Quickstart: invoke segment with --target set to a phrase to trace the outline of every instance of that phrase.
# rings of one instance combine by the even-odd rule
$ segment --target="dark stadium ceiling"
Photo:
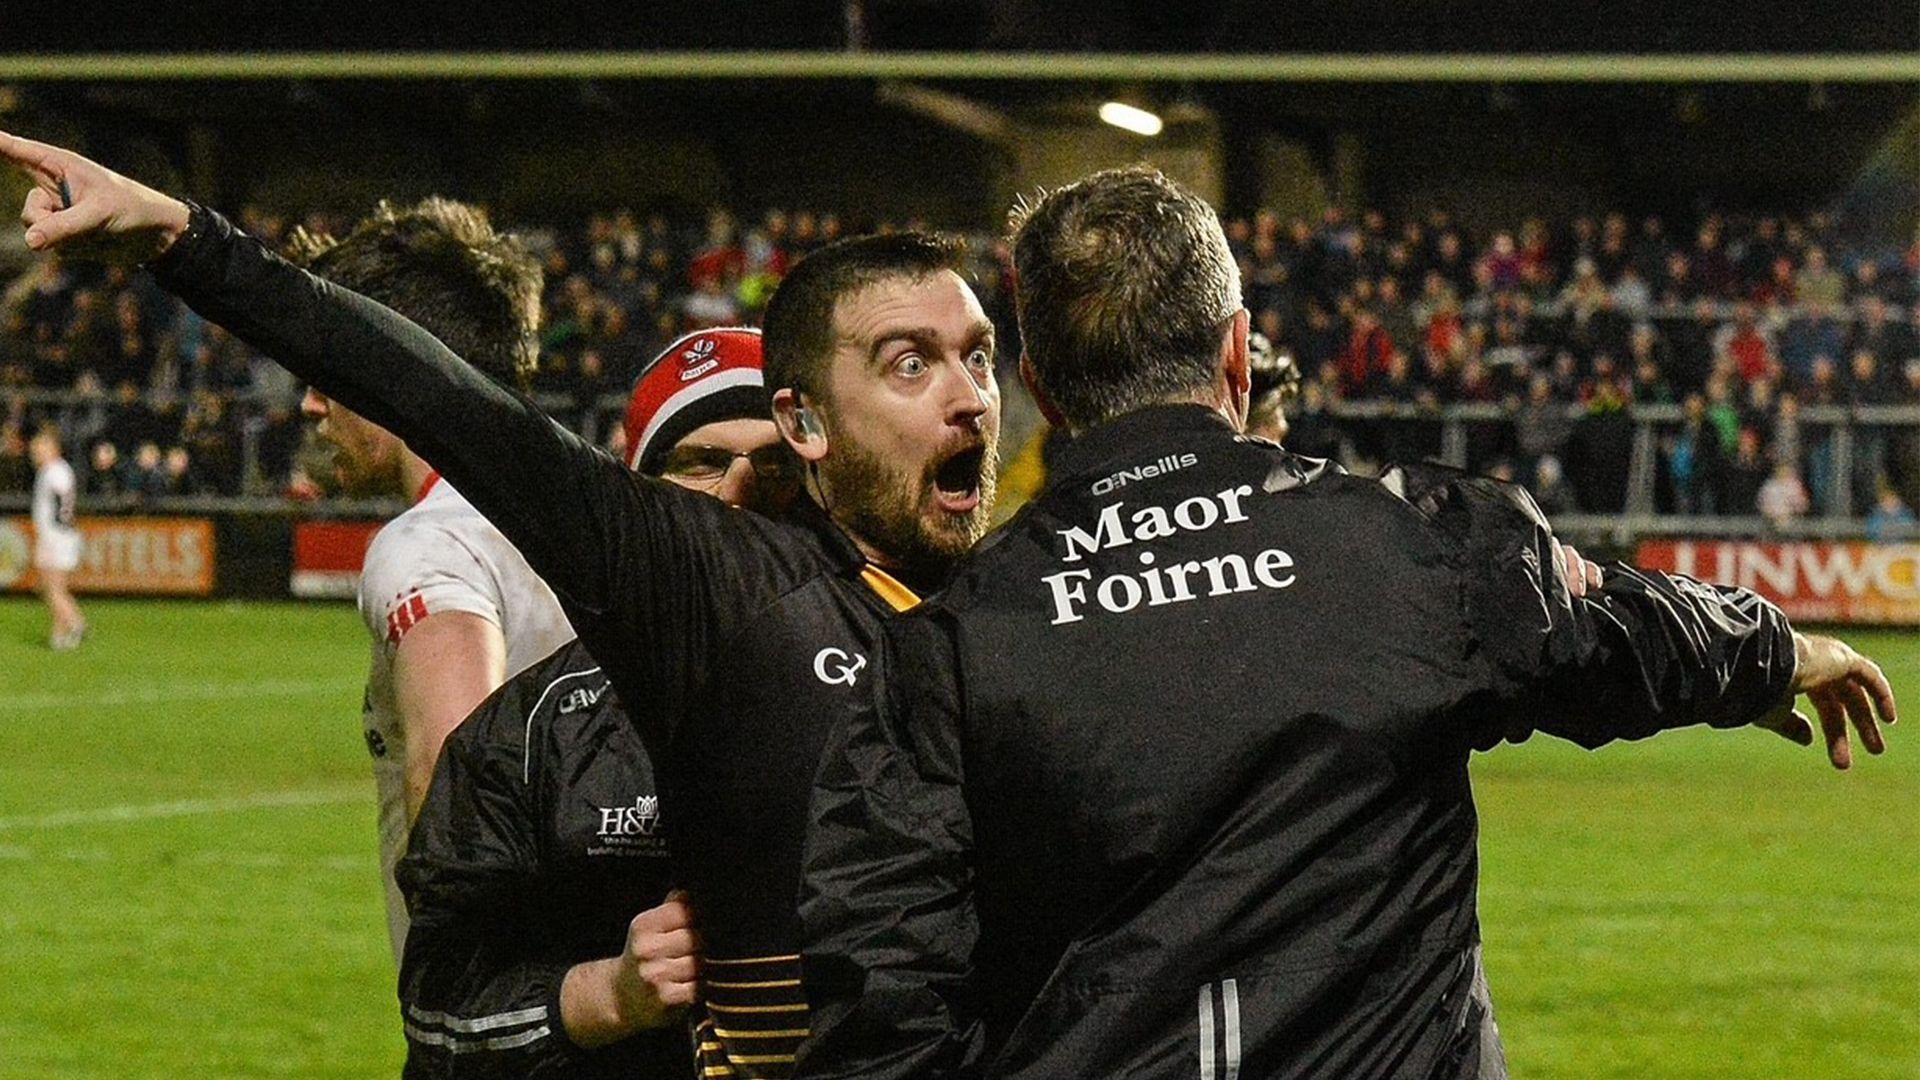
[[[1141,84],[1104,81],[949,80],[924,84],[1030,121],[1089,113],[1098,102],[1117,95],[1162,110],[1186,101],[1202,104],[1231,126],[1345,127],[1387,123],[1458,125],[1505,117],[1556,120],[1594,130],[1671,128],[1701,132],[1729,126],[1737,132],[1757,115],[1782,125],[1882,127],[1901,117],[1914,102],[1916,87],[1895,83],[1826,85],[1743,83],[1682,86],[1658,84],[1278,83]],[[810,112],[884,109],[875,80],[652,79],[644,80],[313,80],[50,82],[23,87],[16,99],[43,109],[185,124],[256,118],[264,113],[342,119],[391,117],[397,111],[425,120],[540,124],[558,110],[694,133],[711,128],[716,116],[787,123]]]
[[[1097,101],[1119,95],[1160,110],[1176,126],[1185,101],[1216,117],[1231,146],[1266,131],[1294,140],[1325,159],[1343,135],[1365,141],[1377,165],[1366,180],[1373,194],[1389,195],[1408,180],[1403,170],[1432,167],[1405,156],[1428,144],[1459,148],[1451,169],[1523,175],[1572,148],[1605,167],[1623,204],[1666,208],[1706,191],[1723,206],[1806,205],[1841,195],[1917,106],[1915,87],[1901,84],[1709,84],[1285,84],[1239,83],[1135,85],[983,80],[926,84],[1017,120],[1089,122]],[[21,129],[52,138],[78,124],[97,151],[111,154],[115,141],[157,138],[180,153],[197,130],[234,149],[253,139],[345,140],[346,156],[363,134],[379,131],[428,143],[457,139],[483,153],[488,131],[509,139],[540,132],[618,130],[718,143],[733,155],[788,158],[797,170],[846,167],[826,119],[905,134],[939,127],[934,121],[886,103],[882,86],[871,80],[368,81],[62,82],[24,85],[15,96]],[[950,132],[941,146],[972,156],[991,150]]]
[[[391,50],[607,50],[704,49],[1044,50],[1126,52],[1434,53],[1664,52],[1739,53],[1899,52],[1920,49],[1920,3],[1878,0],[1822,5],[1798,0],[1574,2],[1567,0],[1395,0],[1391,2],[1204,0],[1153,3],[1116,0],[786,0],[758,3],[669,0],[638,2],[420,0],[375,5],[309,0],[171,0],[164,4],[118,0],[5,0],[0,5],[0,53],[200,52]]]

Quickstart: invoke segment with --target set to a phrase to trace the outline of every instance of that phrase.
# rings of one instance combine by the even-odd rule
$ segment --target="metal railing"
[[[1622,408],[1633,427],[1624,510],[1619,514],[1570,513],[1556,516],[1556,526],[1571,535],[1624,543],[1639,535],[1668,534],[1836,539],[1863,536],[1865,508],[1854,503],[1853,466],[1862,434],[1920,433],[1920,405],[1876,406],[1804,406],[1798,411],[1803,441],[1827,455],[1827,502],[1810,515],[1775,524],[1757,515],[1659,514],[1655,492],[1662,461],[1661,438],[1685,422],[1682,407],[1668,404],[1634,404]],[[1434,406],[1384,401],[1329,402],[1323,413],[1342,428],[1341,458],[1360,470],[1371,464],[1353,430],[1365,426],[1376,436],[1399,425],[1422,425],[1429,435],[1438,424],[1439,461],[1462,468],[1487,465],[1469,459],[1473,425],[1512,424],[1519,410],[1504,404],[1469,403]],[[259,493],[239,496],[142,497],[123,495],[85,500],[89,512],[232,513],[292,512],[329,516],[388,516],[405,505],[398,500],[354,500],[331,498],[310,502]],[[569,394],[536,394],[540,405],[597,444],[619,423],[628,402],[624,395],[607,394],[585,402]],[[32,405],[57,407],[103,403],[70,391],[30,390],[23,394]],[[242,453],[248,475],[257,474],[257,438],[243,438]],[[248,411],[267,407],[257,396],[237,395],[234,406]],[[0,496],[0,509],[17,510],[26,507],[25,495]],[[1565,405],[1567,417],[1576,422],[1590,413],[1584,406]]]

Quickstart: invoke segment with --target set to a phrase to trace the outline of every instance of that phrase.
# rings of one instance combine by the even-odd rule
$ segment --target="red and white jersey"
[[[358,607],[372,638],[372,659],[363,708],[364,736],[371,755],[379,802],[379,834],[394,956],[399,957],[406,930],[406,910],[392,874],[405,848],[408,826],[404,795],[407,746],[395,699],[392,662],[404,637],[426,617],[444,612],[467,612],[489,620],[503,631],[508,677],[547,657],[575,636],[554,595],[512,544],[460,495],[436,475],[429,478],[416,504],[383,527],[368,548],[359,587]]]

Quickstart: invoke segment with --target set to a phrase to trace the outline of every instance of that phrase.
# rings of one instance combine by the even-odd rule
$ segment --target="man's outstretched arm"
[[[573,605],[594,612],[604,610],[618,541],[607,524],[620,519],[603,504],[627,497],[637,485],[620,465],[544,415],[531,401],[493,383],[424,330],[385,306],[296,268],[220,217],[128,179],[63,149],[0,133],[0,155],[35,179],[22,214],[30,249],[151,267],[160,283],[198,311],[359,414],[395,433],[442,474],[516,544],[550,585]]]
[[[1482,748],[1540,730],[1590,746],[1692,724],[1765,727],[1803,745],[1813,742],[1813,725],[1791,707],[1795,695],[1807,694],[1816,708],[1830,759],[1838,769],[1850,766],[1849,720],[1870,753],[1881,753],[1886,745],[1878,724],[1896,720],[1894,697],[1879,667],[1835,639],[1797,633],[1777,608],[1751,592],[1618,565],[1606,572],[1603,584],[1571,582],[1573,570],[1529,500],[1506,486],[1466,478],[1428,492],[1423,509],[1460,543],[1468,618],[1502,705],[1475,711],[1474,743]]]
[[[461,360],[429,333],[385,306],[296,268],[220,217],[125,178],[69,151],[0,133],[0,155],[35,179],[22,216],[33,249],[151,267],[162,284],[199,311],[359,414],[395,433],[442,474],[521,551],[565,603],[584,637],[626,671],[614,677],[661,697],[697,680],[706,640],[725,636],[688,582],[725,583],[736,593],[752,592],[743,576],[755,573],[736,544],[706,542],[709,532],[737,532],[745,518],[702,496],[641,479],[543,414],[530,400],[497,385]]]

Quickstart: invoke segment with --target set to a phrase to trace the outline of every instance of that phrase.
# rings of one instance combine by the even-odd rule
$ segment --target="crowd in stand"
[[[1371,210],[1354,218],[1334,209],[1316,223],[1267,213],[1227,221],[1256,328],[1295,357],[1307,379],[1289,443],[1300,452],[1386,458],[1439,453],[1438,407],[1458,402],[1496,406],[1498,419],[1469,424],[1469,463],[1527,481],[1550,511],[1618,512],[1626,506],[1635,428],[1624,407],[1644,403],[1673,406],[1658,443],[1658,510],[1794,517],[1831,506],[1842,487],[1856,514],[1883,505],[1901,429],[1856,425],[1843,471],[1821,406],[1920,404],[1920,240],[1903,250],[1850,242],[1829,218],[1706,218],[1688,233],[1616,213],[1476,235],[1439,212],[1396,223]],[[37,260],[0,292],[0,492],[25,488],[24,438],[42,418],[60,422],[89,495],[311,493],[300,467],[299,388],[283,373],[134,274]],[[694,221],[620,211],[526,234],[548,271],[542,366],[535,388],[565,421],[581,421],[604,396],[623,394],[645,360],[673,336],[697,326],[753,323],[790,262],[847,231],[834,214],[774,210],[748,220],[717,209]],[[1005,343],[1015,341],[1005,245],[975,244],[977,288]],[[245,211],[242,222],[257,235],[279,243],[295,223],[269,212]],[[299,223],[313,231],[338,231],[345,221],[317,214]],[[27,388],[69,391],[57,403]]]
[[[1385,401],[1412,415],[1450,402],[1498,405],[1510,421],[1471,426],[1470,464],[1525,480],[1550,511],[1618,512],[1626,507],[1635,432],[1624,408],[1635,403],[1673,406],[1677,419],[1660,430],[1655,510],[1791,518],[1831,505],[1842,484],[1856,513],[1877,505],[1889,478],[1889,429],[1856,426],[1841,477],[1831,426],[1803,419],[1802,407],[1920,404],[1920,240],[1901,251],[1849,243],[1828,217],[1735,219],[1710,215],[1689,234],[1673,235],[1658,217],[1579,217],[1556,228],[1532,218],[1513,230],[1471,237],[1441,212],[1393,225],[1376,211],[1353,219],[1331,210],[1317,226],[1264,214],[1227,223],[1242,261],[1247,300],[1259,330],[1293,352],[1308,380],[1290,443],[1303,453],[1331,453],[1357,436],[1385,458],[1438,452],[1436,424],[1335,421],[1326,410],[1333,401]]]

